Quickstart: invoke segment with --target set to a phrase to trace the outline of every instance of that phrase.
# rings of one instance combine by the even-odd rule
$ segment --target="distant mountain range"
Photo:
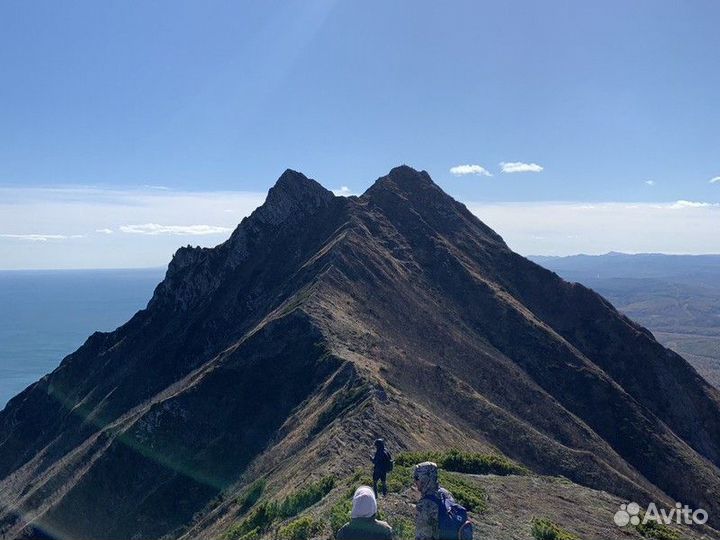
[[[163,538],[253,538],[276,536],[259,524],[270,512],[262,501],[286,501],[280,508],[296,508],[303,497],[290,495],[306,486],[327,486],[323,501],[341,501],[350,487],[364,478],[373,439],[382,435],[394,451],[473,451],[517,474],[502,481],[487,477],[484,498],[475,498],[479,528],[487,538],[529,538],[528,510],[542,502],[560,518],[574,515],[571,529],[592,538],[640,538],[640,532],[614,526],[610,510],[624,500],[672,505],[675,500],[708,510],[713,527],[720,526],[720,392],[705,381],[682,357],[658,343],[650,332],[620,313],[603,296],[567,280],[510,250],[502,238],[439,188],[427,174],[402,165],[380,178],[360,197],[338,197],[298,172],[287,170],[270,191],[265,203],[241,222],[228,240],[215,248],[180,248],[148,305],[115,331],[94,333],[54,371],[11,400],[0,414],[0,524],[9,538],[136,539]],[[410,511],[406,499],[384,502],[390,515]],[[319,522],[317,535],[330,536],[325,522]],[[456,483],[457,494],[470,484]],[[684,528],[688,538],[701,534]]]
[[[534,256],[530,259],[556,272],[565,279],[582,283],[606,297],[621,311],[649,328],[660,342],[683,355],[692,365],[716,387],[720,388],[720,255],[694,255],[630,254],[610,253],[605,255],[595,256],[548,257]]]

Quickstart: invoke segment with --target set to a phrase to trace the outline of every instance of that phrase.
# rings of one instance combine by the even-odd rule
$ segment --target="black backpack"
[[[385,472],[390,472],[392,471],[394,466],[394,462],[390,453],[386,450],[384,450],[384,468]]]

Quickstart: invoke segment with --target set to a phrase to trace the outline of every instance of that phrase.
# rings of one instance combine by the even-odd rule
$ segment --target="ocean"
[[[165,268],[150,269],[21,271],[0,271],[0,410],[13,397],[29,385],[56,368],[64,357],[75,350],[95,331],[110,331],[124,323],[137,311],[144,308],[151,297],[154,289],[164,276]]]

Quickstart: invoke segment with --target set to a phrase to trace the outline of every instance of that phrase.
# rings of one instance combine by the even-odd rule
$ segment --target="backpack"
[[[438,505],[438,520],[439,538],[442,540],[473,540],[473,526],[471,521],[469,520],[467,510],[455,501],[451,493],[444,488],[440,488],[435,496],[426,497]]]
[[[394,466],[394,462],[390,453],[386,450],[384,452],[384,468],[385,472],[390,472],[392,471]]]

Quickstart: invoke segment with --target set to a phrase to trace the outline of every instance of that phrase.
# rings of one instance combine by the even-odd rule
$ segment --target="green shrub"
[[[412,468],[400,465],[395,465],[394,469],[387,476],[387,488],[389,492],[398,493],[413,485],[413,473]],[[346,495],[350,499],[359,485],[366,485],[372,487],[373,483],[370,475],[362,471],[358,471],[346,480],[345,484],[350,488]]]
[[[325,477],[294,492],[280,502],[262,502],[256,505],[250,513],[240,522],[232,526],[225,534],[225,540],[256,540],[251,535],[254,531],[258,536],[268,530],[274,521],[295,516],[307,508],[318,502],[333,489],[335,482],[334,477]],[[263,481],[258,481],[249,487],[245,493],[237,500],[241,507],[246,511],[251,507],[256,504],[262,494],[265,485]]]
[[[533,519],[531,531],[532,535],[535,540],[578,540],[578,537],[570,533],[548,519],[542,518],[544,519]]]
[[[323,525],[322,521],[316,520],[310,516],[304,516],[293,521],[287,525],[280,528],[279,533],[279,537],[284,540],[306,540],[321,533],[323,529]]]
[[[390,473],[388,473],[387,482],[388,491],[396,493],[402,492],[404,490],[413,485],[413,470],[409,467],[401,465],[396,465]]]
[[[237,524],[233,525],[227,535],[228,540],[237,540],[256,529],[260,534],[268,529],[278,516],[277,509],[277,504],[270,502],[262,502],[253,509],[248,516]]]
[[[333,534],[336,534],[339,529],[346,523],[349,522],[352,505],[351,494],[349,498],[345,497],[334,504],[330,510],[330,524]]]
[[[237,539],[235,540],[258,540],[260,536],[260,530],[256,528],[235,538]]]
[[[439,481],[441,486],[450,491],[457,502],[463,506],[469,511],[476,512],[483,512],[487,507],[487,494],[481,487],[467,481],[455,474],[441,470],[439,474]]]
[[[643,524],[642,522],[635,527],[638,532],[645,538],[650,538],[654,540],[678,540],[679,536],[674,530],[670,529],[667,525],[653,521],[649,521]]]
[[[411,467],[419,463],[426,461],[433,461],[439,465],[442,460],[443,453],[435,451],[425,451],[423,452],[402,452],[395,456],[395,465],[398,465]]]
[[[520,474],[528,474],[528,470],[521,466],[500,455],[463,452],[454,449],[446,452],[429,451],[425,452],[408,452],[399,454],[395,461],[396,465],[407,466],[409,467],[424,461],[433,461],[442,469],[449,471],[470,474],[495,474],[499,475]]]
[[[372,486],[372,478],[370,474],[363,470],[357,470],[352,476],[348,478],[346,484],[352,488],[351,495],[358,486],[363,485],[367,485]]]
[[[265,480],[258,480],[249,486],[237,500],[240,507],[241,512],[244,513],[257,503],[257,502],[261,497],[265,487]]]
[[[335,484],[335,479],[330,476],[324,478],[317,482],[312,483],[286,497],[278,506],[278,516],[281,518],[288,518],[296,515],[319,501],[332,490]]]
[[[396,540],[414,540],[415,536],[415,523],[409,519],[402,517],[390,518],[389,523],[393,530],[393,538]]]
[[[241,524],[237,523],[230,526],[227,531],[223,535],[223,540],[239,540],[245,533],[240,529],[240,525]]]

